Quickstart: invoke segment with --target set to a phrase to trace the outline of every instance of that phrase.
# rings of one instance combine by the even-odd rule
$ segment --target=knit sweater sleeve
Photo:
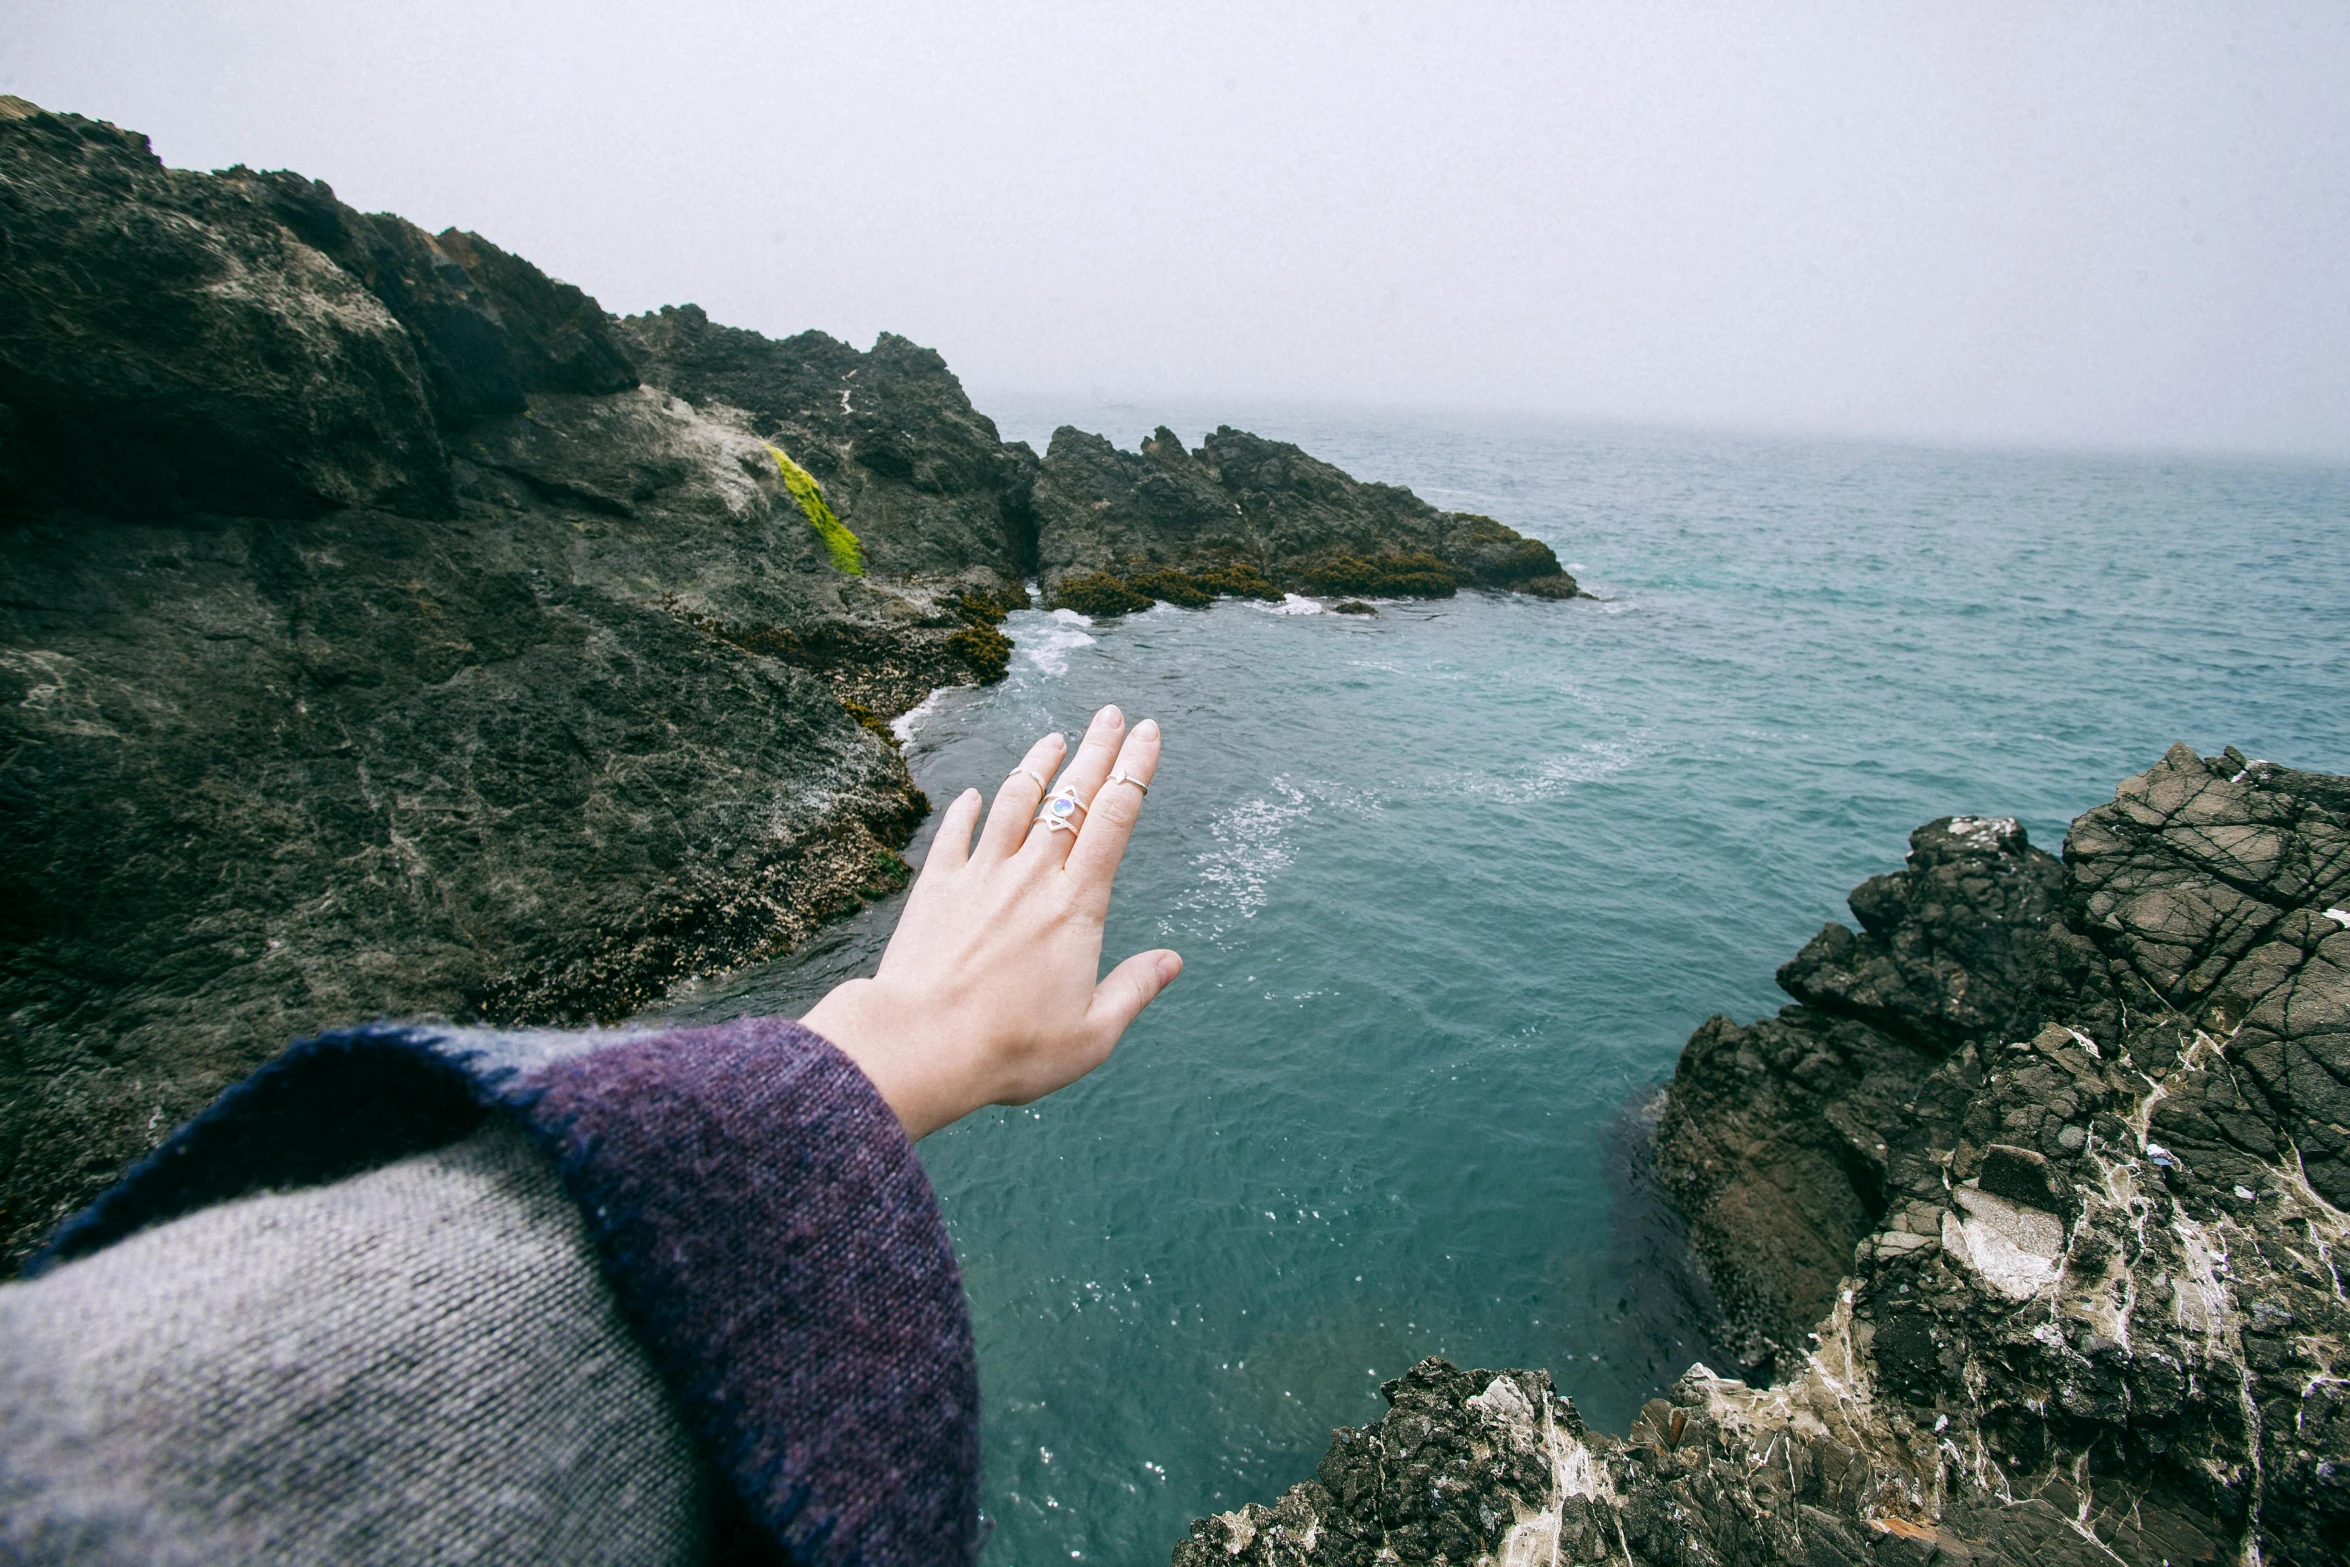
[[[0,1292],[0,1558],[32,1564],[276,1562],[388,1567],[443,1561],[559,1561],[593,1567],[696,1562],[705,1555],[710,1509],[704,1470],[669,1398],[602,1281],[585,1226],[549,1164],[517,1126],[493,1123],[455,1144],[332,1184],[217,1203]]]
[[[809,1563],[969,1563],[978,1546],[976,1377],[958,1273],[927,1181],[891,1111],[851,1062],[821,1038],[789,1021],[749,1020],[716,1028],[616,1035],[507,1034],[380,1026],[305,1042],[229,1093],[58,1235],[35,1267],[67,1273],[163,1226],[260,1191],[341,1181],[466,1137],[485,1122],[526,1136],[565,1194],[602,1294],[657,1383],[706,1480],[718,1556]],[[469,1300],[459,1316],[486,1327],[497,1318],[494,1302]],[[309,1506],[343,1494],[332,1487],[303,1490]],[[362,1313],[371,1309],[338,1287],[328,1297]],[[139,1289],[155,1288],[149,1271],[126,1269]],[[375,1395],[360,1385],[347,1402],[363,1408]]]

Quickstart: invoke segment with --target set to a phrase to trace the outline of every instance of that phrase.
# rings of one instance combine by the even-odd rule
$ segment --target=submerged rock
[[[1684,1208],[1751,1381],[1694,1366],[1619,1439],[1586,1431],[1540,1371],[1468,1372],[1430,1361],[1387,1389],[1392,1407],[1377,1426],[1338,1433],[1319,1473],[1278,1502],[1197,1522],[1175,1563],[1676,1563],[2330,1563],[2350,1522],[2350,1291],[2342,1284],[2344,1084],[2350,1081],[2350,781],[2179,747],[2073,824],[2062,863],[2030,846],[2012,819],[1950,817],[1918,829],[1906,869],[1855,889],[1859,933],[1831,925],[1780,972],[1798,1004],[1751,1026],[1713,1018],[1689,1041],[1656,1139],[1660,1173]]]

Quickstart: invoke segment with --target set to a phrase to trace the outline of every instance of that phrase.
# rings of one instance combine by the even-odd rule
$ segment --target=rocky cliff
[[[1275,1503],[1201,1521],[1174,1554],[1178,1567],[1223,1563],[2046,1563],[2337,1562],[2350,1518],[2350,1294],[2342,1279],[2350,1191],[2350,781],[2179,747],[2073,824],[2061,861],[2032,847],[2012,819],[1951,817],[1918,829],[1906,867],[1855,889],[1857,931],[1831,924],[1779,973],[1797,1004],[1751,1026],[1711,1019],[1686,1046],[1658,1134],[1658,1159],[1751,1365],[1740,1381],[1694,1366],[1621,1438],[1589,1431],[1541,1372],[1466,1372],[1430,1361],[1388,1387],[1392,1407],[1377,1426],[1338,1433],[1318,1473]]]
[[[816,332],[777,342],[679,307],[625,320],[479,235],[355,211],[299,174],[169,170],[136,133],[0,97],[0,996],[0,1269],[212,1094],[302,1031],[377,1013],[553,1022],[628,1015],[680,980],[767,956],[906,874],[897,853],[926,810],[884,723],[942,684],[1000,678],[1011,646],[998,628],[1045,558],[1077,560],[1055,463],[1001,439],[936,353],[887,334],[865,353]],[[1409,493],[1355,482],[1291,449],[1236,436],[1289,462],[1325,520],[1359,510],[1344,547],[1382,559],[1448,545]],[[1121,516],[1099,561],[1202,559],[1144,519]],[[1259,532],[1281,508],[1255,479],[1241,505]],[[1289,544],[1250,558],[1285,571]]]

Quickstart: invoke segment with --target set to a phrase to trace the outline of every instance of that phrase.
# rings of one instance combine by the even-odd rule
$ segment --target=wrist
[[[826,1039],[861,1071],[896,1116],[910,1141],[916,1141],[990,1102],[969,1080],[972,1074],[953,1058],[954,1042],[930,1039],[921,1009],[907,1004],[874,979],[853,979],[835,987],[799,1021]]]

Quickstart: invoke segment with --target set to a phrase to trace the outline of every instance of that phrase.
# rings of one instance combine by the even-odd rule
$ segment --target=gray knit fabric
[[[575,1207],[523,1133],[500,1121],[454,1145],[326,1187],[241,1198],[153,1228],[31,1281],[0,1286],[0,1559],[87,1563],[666,1563],[699,1560],[706,1544],[707,1482],[660,1381],[620,1317]]]

